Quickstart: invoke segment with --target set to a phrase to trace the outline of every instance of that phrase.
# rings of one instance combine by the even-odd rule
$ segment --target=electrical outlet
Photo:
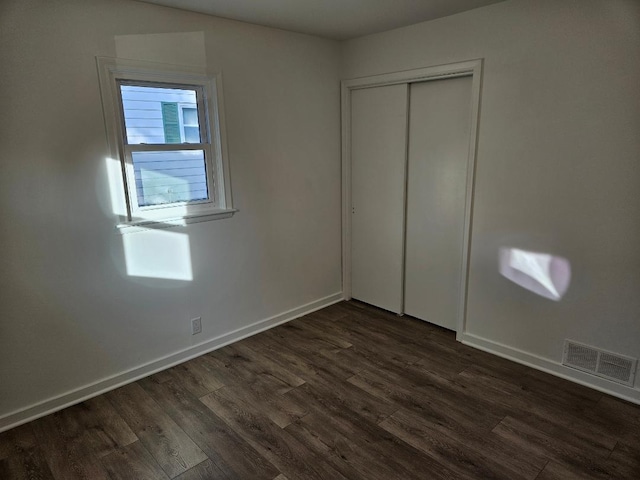
[[[198,317],[191,320],[192,330],[192,335],[198,334],[202,332],[202,328],[201,317]]]

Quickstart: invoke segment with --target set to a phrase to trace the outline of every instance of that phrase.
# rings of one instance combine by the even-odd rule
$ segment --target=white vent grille
[[[584,370],[591,372],[595,372],[597,368],[598,354],[597,350],[587,347],[568,342],[567,342],[565,354],[565,364]]]
[[[563,359],[563,365],[564,365],[626,385],[633,386],[637,363],[637,359],[627,357],[598,349],[571,341],[567,340],[565,344]]]

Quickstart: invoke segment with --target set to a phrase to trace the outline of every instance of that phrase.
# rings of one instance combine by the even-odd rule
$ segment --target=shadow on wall
[[[571,269],[570,262],[565,258],[545,253],[532,252],[515,248],[502,247],[499,251],[499,270],[501,275],[522,287],[538,295],[558,302],[565,294],[570,284],[571,278]]]

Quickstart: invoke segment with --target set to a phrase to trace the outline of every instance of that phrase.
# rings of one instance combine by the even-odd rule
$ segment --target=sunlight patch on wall
[[[124,193],[125,189],[123,180],[122,169],[120,161],[110,158],[106,158],[106,168],[108,177],[109,189],[112,210],[115,215],[126,217],[127,215],[126,201]]]
[[[569,286],[571,278],[571,271],[570,262],[565,258],[545,253],[532,252],[515,248],[500,248],[499,253],[499,270],[501,275],[522,287],[545,298],[558,301],[563,297]]]
[[[127,274],[131,276],[189,281],[193,280],[190,246],[189,238],[187,234],[157,230],[148,230],[144,232],[123,235],[123,242]]]

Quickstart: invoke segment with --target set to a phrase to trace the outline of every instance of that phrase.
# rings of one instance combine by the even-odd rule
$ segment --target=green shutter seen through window
[[[178,113],[178,104],[174,102],[162,102],[161,104],[165,143],[181,143],[180,127]]]

